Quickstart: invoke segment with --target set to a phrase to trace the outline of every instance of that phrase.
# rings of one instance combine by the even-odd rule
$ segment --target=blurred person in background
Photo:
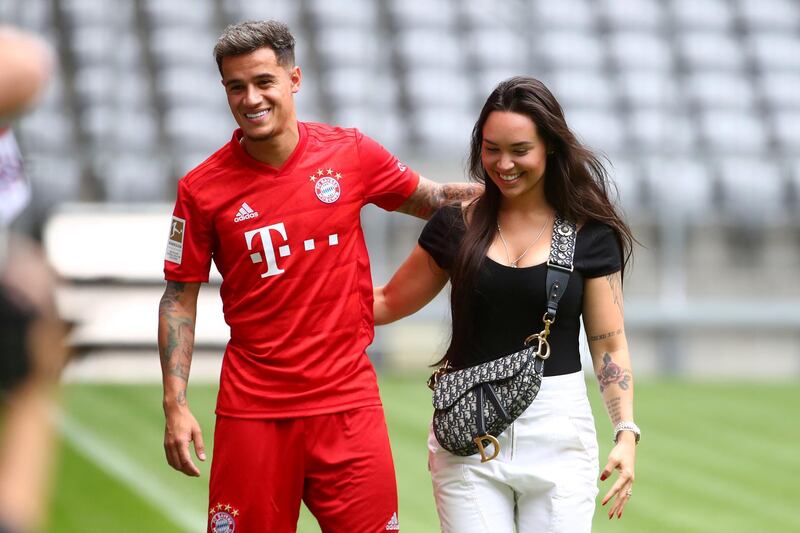
[[[55,278],[37,245],[20,235],[11,235],[8,226],[29,201],[29,187],[23,172],[21,156],[10,127],[11,120],[31,105],[44,87],[52,69],[52,50],[36,37],[10,27],[0,27],[0,393],[2,397],[2,436],[0,440],[0,533],[34,531],[42,522],[50,471],[53,465],[53,429],[50,419],[53,394],[64,359],[63,327],[56,313],[53,292]]]
[[[302,72],[294,62],[294,38],[283,23],[268,21],[230,25],[218,40],[214,52],[232,115],[239,125],[230,142],[179,181],[165,261],[166,290],[161,300],[158,337],[162,365],[166,422],[164,447],[169,465],[189,476],[200,475],[190,455],[191,441],[199,460],[206,460],[201,430],[188,405],[187,386],[192,358],[197,297],[201,282],[207,282],[212,259],[223,277],[220,293],[231,337],[224,355],[218,400],[209,499],[209,531],[218,532],[235,530],[282,532],[295,531],[302,499],[326,532],[368,532],[399,531],[395,474],[375,372],[364,351],[373,339],[372,290],[368,255],[360,223],[360,210],[366,203],[424,218],[446,202],[472,197],[480,187],[467,184],[439,185],[420,176],[359,130],[297,121],[294,96],[301,88]]]
[[[607,197],[608,179],[600,161],[578,141],[566,124],[561,107],[549,90],[534,78],[516,77],[500,83],[487,99],[473,130],[469,165],[471,178],[485,185],[485,193],[473,201],[442,207],[427,223],[414,250],[386,286],[375,288],[374,311],[376,325],[388,323],[421,309],[451,280],[452,339],[440,364],[448,362],[453,369],[465,368],[523,350],[527,336],[541,329],[541,317],[547,308],[546,280],[554,223],[557,215],[577,224],[573,269],[549,338],[552,351],[544,366],[544,377],[537,398],[498,438],[501,450],[497,458],[483,464],[478,454],[463,457],[443,450],[431,429],[428,445],[435,499],[443,532],[475,532],[590,531],[597,493],[598,447],[579,354],[579,318],[583,320],[600,389],[614,428],[615,445],[600,476],[603,481],[618,469],[619,475],[602,500],[603,506],[613,498],[608,515],[620,517],[632,493],[636,445],[640,433],[633,421],[633,379],[623,321],[622,277],[633,243],[631,232]]]

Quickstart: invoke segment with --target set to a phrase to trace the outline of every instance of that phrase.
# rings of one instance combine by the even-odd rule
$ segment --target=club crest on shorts
[[[239,515],[239,511],[228,504],[224,505],[218,502],[215,506],[211,506],[209,510],[211,533],[234,533],[235,529],[235,518]]]
[[[330,168],[325,169],[318,169],[315,173],[310,176],[309,180],[315,184],[314,188],[317,198],[324,203],[328,204],[336,202],[341,195],[341,190],[340,181],[342,177],[341,173],[337,172]]]

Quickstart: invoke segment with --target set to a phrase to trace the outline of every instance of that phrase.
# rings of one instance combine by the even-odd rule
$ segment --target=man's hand
[[[190,442],[194,443],[195,455],[203,462],[206,458],[201,428],[186,404],[185,394],[182,394],[177,401],[184,403],[165,408],[166,422],[164,442],[165,453],[169,465],[189,476],[199,477],[200,471],[192,460],[190,450]]]

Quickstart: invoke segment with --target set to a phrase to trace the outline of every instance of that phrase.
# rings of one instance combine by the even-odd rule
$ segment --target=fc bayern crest
[[[211,519],[211,529],[213,533],[234,533],[235,529],[235,521],[232,515],[224,511],[222,512],[216,512]]]
[[[210,527],[212,533],[234,533],[236,524],[235,519],[239,514],[239,510],[234,508],[229,504],[224,505],[221,503],[217,503],[216,505],[212,505],[209,510],[210,517]]]
[[[310,176],[310,181],[315,182],[315,193],[319,200],[327,204],[336,202],[341,197],[341,190],[340,181],[342,177],[341,173],[337,172],[330,168],[326,170],[320,169],[315,173]]]

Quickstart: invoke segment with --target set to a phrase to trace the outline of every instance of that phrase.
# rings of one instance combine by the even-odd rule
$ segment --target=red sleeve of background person
[[[419,182],[419,175],[400,161],[376,141],[358,132],[357,137],[358,152],[362,164],[365,193],[367,203],[373,203],[384,209],[392,211],[398,208],[415,190]]]

